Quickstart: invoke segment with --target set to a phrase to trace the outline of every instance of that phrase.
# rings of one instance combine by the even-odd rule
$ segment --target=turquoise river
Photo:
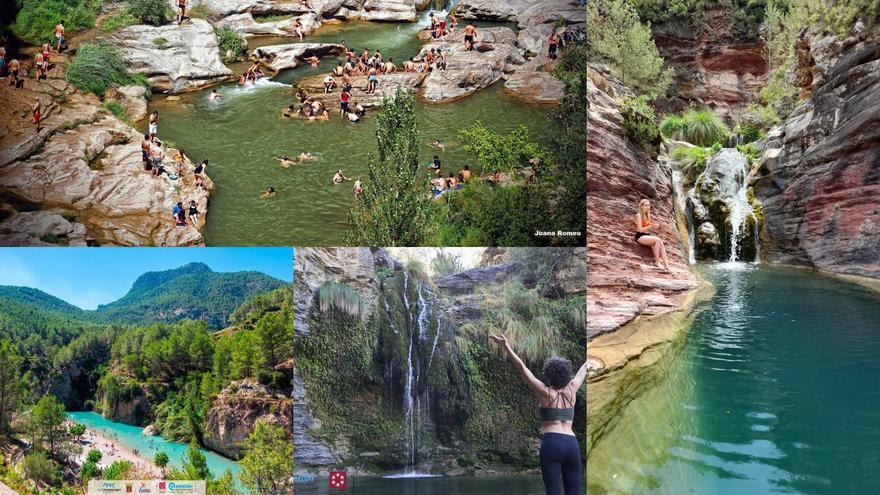
[[[138,451],[140,456],[147,460],[152,460],[156,452],[163,451],[170,457],[170,467],[180,467],[186,455],[188,448],[186,444],[168,441],[159,436],[144,435],[143,428],[111,421],[96,412],[72,412],[67,414],[71,420],[83,424],[89,428],[97,431],[109,438],[113,438],[126,448]],[[236,462],[211,451],[202,449],[212,474],[216,476],[222,475],[226,470],[230,470],[236,477],[241,471],[240,465]]]

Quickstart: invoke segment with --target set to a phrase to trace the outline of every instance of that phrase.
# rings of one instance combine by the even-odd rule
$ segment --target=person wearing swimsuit
[[[582,484],[582,463],[578,441],[572,429],[577,392],[585,380],[587,371],[585,362],[573,378],[571,362],[563,357],[552,357],[546,360],[543,367],[544,381],[538,380],[514,351],[504,335],[489,335],[492,341],[502,345],[507,355],[514,364],[523,379],[538,398],[540,403],[539,413],[542,423],[542,432],[539,456],[542,477],[547,495],[583,495]]]
[[[669,271],[668,261],[664,243],[662,239],[652,233],[653,226],[651,218],[651,209],[649,199],[642,199],[639,203],[639,208],[635,218],[635,241],[641,245],[650,247],[653,252],[655,260],[655,265],[659,268]]]

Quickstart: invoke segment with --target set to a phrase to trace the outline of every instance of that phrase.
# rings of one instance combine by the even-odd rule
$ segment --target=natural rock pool
[[[362,123],[351,125],[339,116],[337,107],[331,107],[331,120],[327,122],[310,122],[304,119],[280,117],[282,110],[294,101],[292,85],[306,77],[331,71],[338,59],[335,55],[323,59],[319,68],[299,67],[282,73],[253,87],[243,89],[232,83],[216,87],[223,96],[218,102],[208,101],[209,90],[185,94],[174,102],[161,97],[153,98],[149,108],[160,112],[159,138],[185,150],[193,160],[209,159],[208,173],[218,186],[212,196],[204,234],[209,245],[339,245],[347,225],[348,210],[352,204],[351,181],[333,187],[330,180],[337,169],[342,169],[348,178],[367,177],[367,154],[376,154],[375,115],[378,109],[369,109]],[[466,163],[473,163],[458,141],[457,132],[479,121],[491,129],[505,133],[520,125],[526,125],[534,141],[547,144],[550,134],[550,113],[547,107],[527,103],[502,91],[503,80],[489,88],[448,104],[429,104],[417,101],[417,109],[422,139],[420,161],[427,164],[436,153],[440,155],[445,173],[456,172]],[[303,41],[313,43],[338,43],[343,39],[359,53],[363,48],[379,49],[398,64],[417,53],[424,42],[417,40],[417,30],[427,23],[403,24],[349,22],[344,24],[324,26]],[[305,150],[317,155],[317,160],[284,169],[272,158],[286,154],[294,157]],[[251,40],[250,49],[269,43],[291,43],[293,39]],[[271,185],[279,192],[276,198],[261,199],[259,194]],[[439,150],[430,144],[436,139],[448,145],[445,150]]]
[[[647,390],[629,403],[619,404],[614,425],[595,440],[587,459],[588,494],[695,494],[792,493],[817,495],[841,493],[864,494],[880,492],[880,429],[880,321],[877,317],[879,295],[855,285],[801,270],[728,263],[701,267],[701,271],[718,289],[714,297],[700,306],[692,327],[647,370],[631,370],[633,380],[654,382],[636,385]]]

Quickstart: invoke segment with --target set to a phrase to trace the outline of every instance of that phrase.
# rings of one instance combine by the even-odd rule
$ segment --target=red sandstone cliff
[[[615,94],[621,91],[601,70],[591,69],[588,74],[589,123],[587,145],[588,172],[587,177],[588,317],[587,330],[589,338],[614,330],[641,314],[654,314],[679,307],[684,293],[699,285],[687,262],[687,255],[676,225],[671,175],[625,136]],[[652,203],[655,223],[659,225],[658,233],[666,243],[672,272],[668,273],[655,268],[650,249],[634,243],[634,215],[640,198],[648,198]]]
[[[760,239],[763,260],[811,266],[830,272],[880,278],[880,26],[845,40],[834,37],[815,38],[806,33],[797,42],[803,53],[793,71],[802,94],[809,98],[770,134],[755,184],[756,193],[763,203],[764,221]]]

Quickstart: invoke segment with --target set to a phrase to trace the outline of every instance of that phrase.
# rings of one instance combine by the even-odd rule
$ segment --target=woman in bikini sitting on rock
[[[668,261],[664,243],[662,239],[653,232],[653,225],[650,202],[645,198],[639,202],[638,211],[634,217],[635,223],[635,240],[638,244],[652,248],[655,261],[655,265],[659,268],[669,271]]]

